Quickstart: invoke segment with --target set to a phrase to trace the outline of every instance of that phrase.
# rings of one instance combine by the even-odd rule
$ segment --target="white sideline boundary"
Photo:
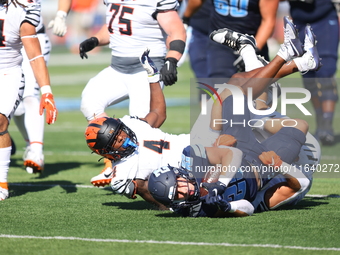
[[[166,241],[144,240],[138,240],[116,239],[107,239],[85,238],[74,237],[52,236],[47,237],[39,236],[30,236],[10,235],[0,234],[0,238],[32,239],[55,240],[72,240],[81,241],[96,242],[119,243],[137,243],[160,244],[182,245],[209,246],[214,246],[237,247],[251,247],[268,248],[291,249],[301,250],[332,251],[340,251],[340,248],[332,247],[333,248],[313,247],[293,246],[289,246],[270,244],[243,244],[221,243],[216,243],[194,242],[184,242]]]

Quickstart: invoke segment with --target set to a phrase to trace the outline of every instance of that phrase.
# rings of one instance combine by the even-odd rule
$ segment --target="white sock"
[[[17,127],[19,130],[21,134],[26,142],[26,146],[30,145],[29,144],[29,140],[25,125],[25,113],[21,115],[14,115],[13,118]]]
[[[11,145],[10,147],[2,148],[0,148],[0,182],[7,182],[7,179],[10,162],[11,152]]]
[[[240,54],[242,57],[245,64],[245,71],[247,72],[264,66],[261,61],[258,60],[255,50],[251,45],[246,45],[240,52]]]
[[[29,138],[30,144],[32,150],[38,150],[35,152],[42,153],[43,140],[44,132],[44,114],[40,116],[39,111],[40,103],[37,97],[26,97],[23,102],[25,107],[25,125],[27,133]]]

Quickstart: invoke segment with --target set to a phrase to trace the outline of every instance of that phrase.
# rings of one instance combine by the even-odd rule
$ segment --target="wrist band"
[[[64,11],[61,10],[57,11],[56,17],[57,16],[62,16],[60,17],[66,18],[67,17],[67,13]]]
[[[41,87],[40,90],[41,94],[45,94],[48,93],[52,94],[51,86],[49,85],[45,85]]]
[[[173,50],[178,52],[182,54],[183,54],[185,47],[186,44],[185,43],[183,40],[174,40],[170,42],[169,46],[169,50]]]

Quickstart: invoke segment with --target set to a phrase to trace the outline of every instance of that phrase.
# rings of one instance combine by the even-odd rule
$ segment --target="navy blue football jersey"
[[[230,1],[222,0],[213,0],[213,10],[211,21],[211,30],[214,30],[227,27],[235,31],[244,33],[252,35],[255,35],[261,22],[261,16],[259,6],[259,0],[228,0]]]

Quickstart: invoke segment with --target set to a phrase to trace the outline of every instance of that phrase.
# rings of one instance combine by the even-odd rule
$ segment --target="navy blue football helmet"
[[[200,195],[199,186],[196,179],[191,172],[187,171],[186,169],[169,166],[165,166],[158,169],[153,172],[150,176],[148,182],[148,187],[149,191],[155,200],[173,209],[176,209],[191,206],[200,202]],[[177,189],[178,183],[177,179],[181,177],[184,178],[187,184],[190,183],[194,186],[194,194],[181,200],[178,199]]]

